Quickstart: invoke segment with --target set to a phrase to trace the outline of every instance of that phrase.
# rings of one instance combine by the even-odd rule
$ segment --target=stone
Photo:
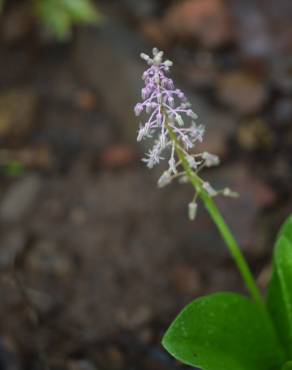
[[[234,34],[232,24],[231,16],[227,8],[222,0],[199,0],[195,1],[191,0],[185,0],[177,2],[170,6],[164,18],[164,25],[170,36],[184,38],[196,38],[204,46],[210,48],[216,48],[232,41]]]
[[[20,221],[25,217],[26,217],[35,204],[42,186],[42,182],[40,177],[34,174],[30,174],[25,176],[17,181],[9,188],[8,188],[1,201],[0,206],[0,221],[6,223],[12,223]]]

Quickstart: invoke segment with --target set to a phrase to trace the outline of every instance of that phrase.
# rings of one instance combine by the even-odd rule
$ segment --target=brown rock
[[[167,12],[164,21],[165,27],[170,34],[176,37],[188,38],[193,37],[197,38],[204,46],[212,48],[220,46],[231,41],[234,34],[230,15],[222,0],[183,0],[185,1],[180,1],[171,6]]]
[[[23,218],[27,216],[28,212],[33,208],[38,197],[42,186],[41,178],[35,175],[28,175],[14,183],[7,191],[4,196],[0,204],[0,221],[7,223],[12,223],[23,220]]]

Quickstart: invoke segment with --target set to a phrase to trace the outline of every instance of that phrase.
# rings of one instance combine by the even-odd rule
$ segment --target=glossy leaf
[[[186,364],[206,370],[280,370],[283,363],[283,354],[280,348],[270,323],[259,308],[250,300],[237,294],[231,293],[218,293],[195,300],[187,306],[174,321],[163,338],[163,346],[176,358]]]
[[[281,342],[286,350],[287,355],[290,360],[292,360],[292,217],[290,216],[280,231],[275,248],[273,262],[273,275],[268,290],[267,305],[273,319]]]

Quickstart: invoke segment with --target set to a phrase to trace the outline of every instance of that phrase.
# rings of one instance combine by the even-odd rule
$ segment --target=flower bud
[[[207,152],[203,152],[202,155],[202,157],[205,161],[205,165],[208,167],[210,167],[218,165],[220,162],[220,160],[218,156],[213,154],[211,154]]]
[[[188,204],[188,216],[191,221],[195,220],[197,212],[197,207],[198,209],[197,203],[193,201]]]
[[[224,188],[226,189],[223,189],[222,193],[224,196],[231,197],[237,197],[240,195],[236,192],[235,192],[228,188]]]
[[[164,187],[169,184],[171,183],[172,179],[172,178],[169,171],[164,171],[160,178],[159,177],[158,183],[158,187],[160,188]]]

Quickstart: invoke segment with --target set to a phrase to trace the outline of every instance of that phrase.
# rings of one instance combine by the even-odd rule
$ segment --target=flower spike
[[[190,168],[197,176],[201,185],[201,189],[207,192],[211,197],[221,194],[231,196],[231,191],[217,191],[207,182],[198,177],[198,172],[204,167],[210,167],[218,165],[221,162],[217,156],[206,152],[194,154],[194,149],[197,143],[202,142],[205,130],[203,126],[196,123],[197,115],[193,110],[190,103],[183,92],[175,87],[173,80],[168,75],[170,68],[173,64],[170,60],[163,60],[163,52],[154,47],[151,57],[144,53],[141,53],[141,58],[148,64],[149,68],[143,73],[142,77],[145,85],[141,90],[142,101],[136,104],[134,111],[136,116],[144,115],[148,116],[145,122],[140,124],[138,132],[137,141],[152,138],[153,146],[142,160],[150,169],[165,159],[168,161],[168,168],[161,176],[158,181],[158,187],[163,187],[171,183],[174,178],[178,178],[180,183],[188,182],[189,178],[186,172],[182,162],[178,155],[178,150]],[[192,220],[196,211],[196,203],[190,203],[189,208]]]

